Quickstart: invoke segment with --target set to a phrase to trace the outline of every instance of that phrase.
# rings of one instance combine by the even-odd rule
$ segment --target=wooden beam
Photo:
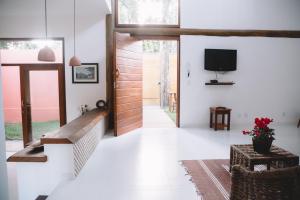
[[[109,114],[108,119],[108,128],[113,130],[114,126],[114,92],[113,88],[114,84],[113,75],[113,71],[114,65],[113,67],[114,50],[113,31],[114,25],[113,20],[113,16],[111,13],[110,15],[106,15],[106,95],[108,106],[108,110]]]
[[[300,31],[296,30],[237,30],[215,29],[196,29],[174,28],[152,28],[139,27],[135,28],[115,28],[114,30],[115,32],[124,33],[128,33],[134,36],[170,36],[191,35],[214,36],[220,36],[227,37],[231,36],[244,37],[269,37],[292,38],[300,38]]]
[[[14,154],[7,159],[7,162],[47,162],[47,157],[44,153],[44,151],[39,152],[39,151],[36,152],[32,149],[34,148],[30,146]]]

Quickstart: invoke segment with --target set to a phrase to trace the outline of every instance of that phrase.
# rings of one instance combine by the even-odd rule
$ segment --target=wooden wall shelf
[[[207,85],[233,85],[236,83],[232,82],[222,82],[214,83],[208,82],[204,84]]]
[[[7,159],[7,162],[47,162],[47,156],[43,153],[45,152],[39,152],[35,153],[31,150],[33,150],[33,148],[29,146],[11,156]]]
[[[75,144],[89,132],[98,122],[106,117],[108,113],[106,111],[102,111],[98,109],[95,109],[85,114],[86,115],[81,116],[60,128],[59,130],[51,134],[46,135],[46,136],[41,138],[41,144]],[[33,151],[33,148],[30,144],[29,146],[11,156],[6,160],[9,162],[47,162],[47,157],[44,153],[44,151],[38,152]]]
[[[90,131],[98,122],[106,117],[108,113],[107,111],[102,111],[98,109],[94,109],[94,110],[88,112],[82,116],[79,117],[75,119],[69,123],[60,128],[58,131],[48,135],[46,133],[46,136],[41,138],[41,143],[44,144],[74,144],[76,143]]]

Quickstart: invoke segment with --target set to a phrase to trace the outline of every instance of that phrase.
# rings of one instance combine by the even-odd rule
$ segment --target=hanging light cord
[[[48,34],[47,25],[47,0],[45,0],[45,6],[44,4],[45,8],[45,30],[46,40],[48,38]]]
[[[76,40],[75,42],[76,38],[76,35],[75,30],[76,32],[75,23],[75,16],[76,4],[76,0],[74,0],[74,10],[73,15],[74,13],[73,20],[73,24],[74,22],[73,28],[74,28],[73,32],[74,36],[74,42],[73,40],[74,44],[74,57],[76,54]]]

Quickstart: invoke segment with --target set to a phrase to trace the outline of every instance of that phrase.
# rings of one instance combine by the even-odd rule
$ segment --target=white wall
[[[77,56],[84,62],[94,62],[99,63],[99,84],[72,84],[72,80],[71,67],[68,66],[69,59],[73,56],[73,0],[52,0],[48,2],[48,33],[49,37],[65,37],[66,89],[67,113],[67,120],[70,121],[79,115],[79,106],[82,104],[87,104],[93,109],[97,100],[106,98],[105,85],[106,83],[105,72],[105,13],[109,12],[106,0],[95,0],[77,1]],[[12,0],[0,0],[0,38],[37,37],[44,37],[43,1],[37,0],[28,0],[24,1]]]
[[[263,115],[273,117],[276,122],[287,123],[296,123],[300,115],[300,109],[299,105],[300,99],[300,81],[299,77],[300,71],[300,39],[265,38],[255,37],[215,37],[193,36],[181,36],[181,123],[182,127],[199,126],[208,126],[209,114],[209,107],[220,105],[227,106],[233,109],[232,114],[232,121],[233,125],[237,124],[252,123],[254,117]],[[256,0],[241,1],[235,0],[229,0],[225,1],[217,0],[206,1],[202,0],[181,1],[181,25],[185,28],[237,29],[300,29],[300,1],[292,0],[287,1],[273,0],[260,1]],[[238,50],[238,64],[237,71],[228,73],[220,76],[220,80],[237,82],[235,86],[205,86],[204,83],[215,77],[214,73],[204,70],[204,48],[225,48]],[[191,70],[191,77],[187,78],[187,70]]]
[[[48,37],[65,37],[65,60],[66,66],[65,70],[66,88],[67,120],[70,121],[80,115],[79,108],[80,104],[88,104],[91,108],[94,107],[97,100],[106,98],[105,83],[106,85],[105,70],[105,14],[110,11],[106,0],[93,0],[77,1],[77,56],[79,56],[82,62],[94,62],[99,63],[99,84],[80,84],[76,85],[72,84],[71,67],[68,66],[68,61],[73,55],[73,0],[52,0],[48,2]],[[44,37],[44,1],[40,0],[28,0],[24,1],[14,0],[0,0],[0,38],[9,38]],[[3,126],[2,104],[0,100],[0,200],[8,199],[7,194],[7,190],[5,152],[5,140]],[[0,97],[2,100],[2,92],[0,89]]]
[[[211,106],[226,106],[233,109],[232,121],[234,124],[252,122],[254,117],[263,115],[272,117],[278,122],[295,122],[300,115],[299,101],[300,103],[300,81],[299,77],[300,71],[300,39],[285,39],[229,37],[231,38],[213,37],[183,36],[181,39],[182,44],[181,49],[182,55],[181,59],[182,67],[181,73],[182,77],[181,86],[181,113],[182,125],[187,126],[196,126],[200,124],[208,124],[209,115],[208,108]],[[237,49],[238,53],[238,70],[234,72],[229,72],[223,75],[219,75],[220,81],[233,81],[237,83],[233,86],[205,86],[204,83],[215,78],[214,72],[204,71],[204,48],[214,48]],[[187,79],[187,69],[191,70],[191,76]],[[193,53],[185,54],[185,52],[195,52]]]
[[[224,29],[275,29],[300,30],[300,1],[298,0],[245,0],[202,0],[184,0],[180,2],[181,4],[181,28],[208,28],[215,29],[213,28]]]

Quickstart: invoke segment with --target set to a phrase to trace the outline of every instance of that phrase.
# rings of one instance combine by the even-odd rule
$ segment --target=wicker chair
[[[232,169],[232,176],[231,195],[230,199],[233,200],[300,200],[300,166],[287,168],[277,169],[269,171],[260,171],[262,172],[254,171],[249,171],[240,166],[235,165]]]

